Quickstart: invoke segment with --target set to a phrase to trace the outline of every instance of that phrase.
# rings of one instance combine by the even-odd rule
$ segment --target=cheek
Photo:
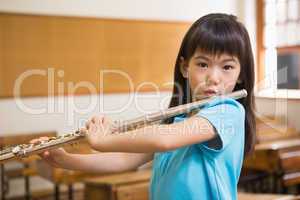
[[[233,90],[237,82],[238,78],[238,76],[233,76],[235,77],[231,77],[226,80],[224,85],[226,90],[228,91]]]
[[[230,92],[234,89],[235,85],[235,83],[234,82],[230,82],[230,83],[225,84],[225,90],[229,92]]]
[[[205,76],[206,77],[204,73],[199,73],[195,72],[197,73],[193,72],[195,73],[190,73],[189,78],[189,83],[192,90],[195,90],[196,88],[200,88],[205,85],[205,78],[206,80]]]

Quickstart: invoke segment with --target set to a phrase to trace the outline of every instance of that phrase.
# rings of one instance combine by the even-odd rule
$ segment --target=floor
[[[54,185],[50,182],[44,179],[37,176],[35,176],[30,178],[30,190],[32,195],[32,199],[39,200],[37,199],[46,200],[50,200],[54,199]],[[25,179],[17,178],[19,179],[14,179],[9,181],[9,190],[5,197],[8,200],[23,200],[25,195],[24,180]],[[74,187],[74,200],[82,200],[83,198],[83,194],[84,188],[83,184],[75,184]],[[67,187],[63,185],[60,188],[60,195],[61,193],[60,199],[68,199],[68,194]],[[0,198],[1,198],[2,193],[1,191]]]

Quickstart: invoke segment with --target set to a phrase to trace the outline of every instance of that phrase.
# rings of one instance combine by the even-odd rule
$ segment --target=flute
[[[247,96],[247,92],[244,88],[243,90],[236,91],[225,95],[219,96],[214,96],[190,103],[172,107],[162,111],[135,118],[135,119],[125,121],[121,124],[115,123],[115,129],[117,133],[125,132],[131,130],[143,127],[152,124],[157,124],[166,119],[179,115],[188,113],[195,109],[201,108],[209,103],[217,97],[226,98],[239,99]],[[32,155],[40,153],[46,150],[49,150],[53,148],[57,148],[64,145],[76,142],[85,138],[85,133],[79,131],[79,130],[72,133],[67,134],[56,137],[52,137],[45,141],[41,141],[36,144],[22,144],[12,147],[5,148],[4,150],[0,151],[0,164],[14,159],[21,158]]]

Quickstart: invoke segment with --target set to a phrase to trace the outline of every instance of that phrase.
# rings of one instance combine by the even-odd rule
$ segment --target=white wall
[[[76,129],[84,125],[85,121],[94,115],[98,115],[101,113],[109,116],[114,120],[124,120],[151,113],[167,107],[171,93],[167,92],[151,92],[153,93],[133,94],[112,94],[100,95],[78,96],[63,96],[51,98],[44,97],[26,98],[16,101],[13,99],[0,100],[0,133],[2,134],[39,132],[48,131],[56,131],[59,133],[65,133]]]
[[[210,12],[223,12],[235,14],[238,14],[238,0],[212,0],[208,1],[200,0],[128,0],[71,0],[73,1],[65,0],[18,0],[0,0],[0,11],[9,12],[31,13],[38,14],[54,15],[73,16],[83,16],[102,17],[115,18],[138,19],[165,20],[193,21],[201,16]]]
[[[253,3],[250,10],[249,5],[243,1],[235,0],[212,0],[208,1],[192,0],[111,0],[71,0],[73,1],[63,0],[0,0],[0,12],[11,12],[50,15],[75,16],[104,17],[111,18],[134,19],[184,21],[193,21],[201,16],[211,12],[222,12],[235,14],[250,27],[255,24],[253,12]],[[74,106],[72,97],[56,97],[46,112],[39,114],[31,114],[18,106],[14,99],[0,100],[0,134],[23,133],[55,130],[60,133],[64,133],[76,129],[85,120],[91,116],[112,108],[120,108],[128,99],[130,94],[108,94],[103,96],[96,95],[90,96],[80,96],[74,97],[75,104]],[[145,113],[137,108],[137,104],[141,107],[150,111],[154,111],[167,105],[168,97],[169,93],[162,93],[157,97],[149,97],[150,93],[144,93],[141,98],[136,105],[133,100],[126,110],[117,114],[107,113],[114,119],[121,118],[128,119]],[[45,98],[26,98],[21,102],[31,108],[43,108],[47,107],[49,99]],[[79,107],[84,109],[88,107],[88,101],[94,101],[95,99],[97,103],[94,108],[83,114],[81,114],[75,109]],[[59,105],[64,105],[63,112],[58,110]],[[100,108],[102,104],[100,99],[104,99],[104,106],[102,110]],[[55,105],[54,111],[51,111],[51,105]]]

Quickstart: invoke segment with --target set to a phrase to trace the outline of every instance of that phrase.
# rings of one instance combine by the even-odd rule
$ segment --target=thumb
[[[86,135],[88,132],[88,130],[84,127],[83,127],[79,129],[80,134]]]
[[[39,153],[38,155],[43,158],[46,158],[50,156],[50,152],[48,151],[44,151],[46,152]]]

